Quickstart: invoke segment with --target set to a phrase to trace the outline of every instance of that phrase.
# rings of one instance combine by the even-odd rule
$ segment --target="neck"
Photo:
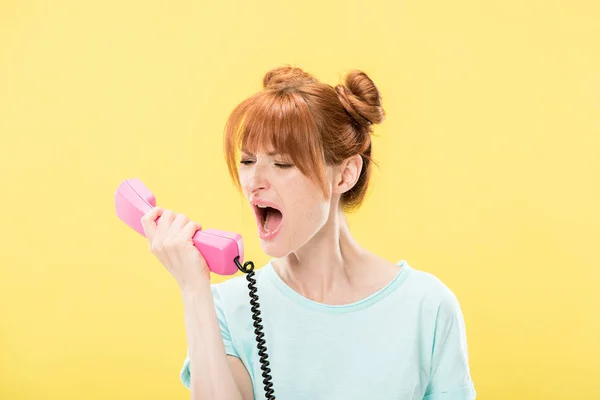
[[[330,214],[330,218],[320,231],[308,242],[298,250],[274,262],[273,266],[280,277],[293,289],[304,296],[315,301],[333,303],[343,303],[352,291],[352,287],[362,279],[366,271],[364,267],[368,262],[368,254],[351,235],[345,216],[341,210]]]

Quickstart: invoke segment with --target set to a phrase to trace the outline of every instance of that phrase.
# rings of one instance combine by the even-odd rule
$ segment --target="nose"
[[[269,188],[269,182],[267,170],[266,166],[254,164],[250,169],[246,171],[247,175],[246,190],[250,193],[256,193],[254,192],[265,190]]]

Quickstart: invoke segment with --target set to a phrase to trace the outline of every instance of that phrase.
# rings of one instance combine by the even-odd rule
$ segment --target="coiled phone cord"
[[[250,301],[252,313],[252,317],[254,321],[255,332],[258,350],[260,358],[264,388],[266,397],[267,400],[275,400],[275,398],[269,364],[266,345],[266,341],[264,339],[263,327],[261,323],[263,321],[260,317],[261,313],[259,307],[256,283],[254,267],[254,263],[252,261],[248,261],[241,265],[238,255],[234,260],[239,270],[246,274],[246,278],[248,282],[248,287],[250,290]]]

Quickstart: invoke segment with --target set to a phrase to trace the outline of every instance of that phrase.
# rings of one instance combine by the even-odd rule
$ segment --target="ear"
[[[358,180],[363,166],[363,161],[360,155],[357,154],[346,159],[340,164],[336,168],[334,173],[333,190],[334,193],[344,193],[352,189]]]

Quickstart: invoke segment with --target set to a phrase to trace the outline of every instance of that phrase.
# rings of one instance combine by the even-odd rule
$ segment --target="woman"
[[[344,84],[334,87],[320,82],[299,68],[279,67],[265,74],[263,90],[241,103],[230,115],[225,132],[225,150],[229,171],[255,212],[262,249],[273,259],[256,273],[273,392],[278,399],[375,400],[472,400],[476,394],[470,375],[464,322],[459,304],[453,293],[433,275],[413,268],[405,261],[392,263],[362,247],[351,235],[344,214],[359,207],[367,191],[371,169],[371,128],[385,119],[380,94],[372,80],[360,70],[347,74]],[[266,398],[245,277],[236,277],[211,286],[209,271],[200,253],[192,245],[191,238],[201,225],[169,210],[155,208],[144,216],[143,223],[152,251],[176,279],[183,298],[188,351],[180,377],[195,399],[262,399]]]

